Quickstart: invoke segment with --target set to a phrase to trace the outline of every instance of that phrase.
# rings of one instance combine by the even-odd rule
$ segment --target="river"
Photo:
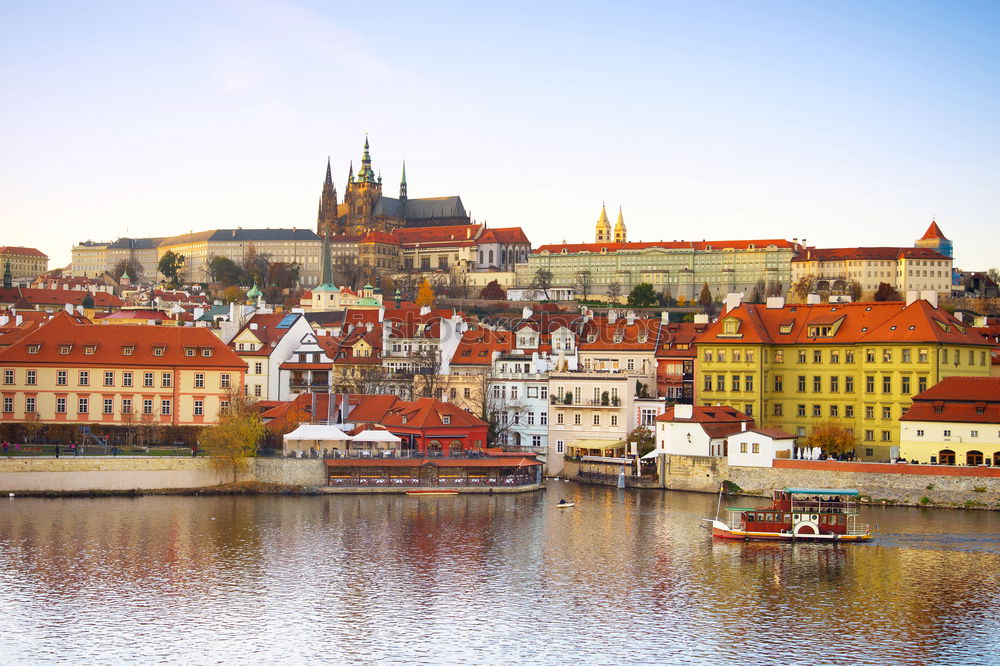
[[[914,508],[872,508],[863,517],[880,527],[875,542],[857,545],[753,544],[714,541],[698,522],[715,513],[716,497],[691,493],[636,491],[549,481],[546,493],[420,498],[401,496],[244,497],[154,497],[86,499],[4,498],[0,503],[0,660],[4,663],[111,663],[136,662],[241,663],[600,663],[742,662],[995,663],[1000,645],[1000,513]],[[560,496],[577,503],[574,509],[556,510]]]

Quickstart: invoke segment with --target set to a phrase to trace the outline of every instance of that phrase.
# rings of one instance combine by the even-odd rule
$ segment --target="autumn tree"
[[[873,300],[878,302],[885,301],[897,301],[902,300],[902,298],[898,291],[889,284],[881,281],[874,295]]]
[[[226,303],[234,303],[243,302],[245,299],[246,291],[236,286],[230,286],[225,289],[222,294],[222,300]]]
[[[186,260],[184,255],[175,253],[171,250],[167,250],[158,262],[158,270],[168,281],[169,286],[176,289],[180,284],[179,274],[183,267]]]
[[[640,457],[650,452],[656,448],[656,441],[655,434],[649,428],[640,425],[627,435],[626,442],[637,444],[637,452]]]
[[[814,427],[808,437],[803,441],[807,447],[820,448],[826,455],[835,457],[848,453],[853,452],[856,442],[853,430],[840,425],[834,421],[824,421]]]
[[[22,424],[25,435],[25,441],[33,443],[38,432],[43,426],[40,415],[37,411],[33,412],[27,412],[24,417]]]
[[[267,424],[267,429],[279,438],[286,434],[295,430],[300,424],[312,420],[309,412],[301,406],[293,402],[281,416]]]
[[[429,280],[425,278],[420,285],[415,301],[415,305],[419,307],[433,307],[435,296],[434,290]]]
[[[225,410],[220,409],[217,423],[203,430],[199,437],[199,445],[208,455],[212,466],[220,475],[231,473],[233,483],[237,482],[241,473],[245,473],[249,468],[251,459],[256,455],[259,445],[266,433],[266,429],[258,412],[253,409],[253,401],[237,390],[232,390],[227,394],[228,406]]]
[[[499,284],[497,280],[492,280],[481,290],[479,295],[481,300],[506,300],[506,293]]]
[[[796,280],[791,286],[789,291],[790,295],[794,295],[799,301],[804,302],[809,294],[812,292],[814,280],[814,276],[808,275],[803,275]]]
[[[631,291],[627,299],[627,305],[630,307],[652,307],[656,305],[658,300],[657,296],[652,284],[648,283],[639,283]]]

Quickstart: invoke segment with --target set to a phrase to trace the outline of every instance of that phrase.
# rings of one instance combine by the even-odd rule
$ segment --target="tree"
[[[640,425],[627,435],[627,442],[637,444],[637,452],[640,457],[647,454],[656,448],[656,439],[654,434],[650,429]]]
[[[813,427],[812,432],[803,442],[808,447],[819,447],[827,456],[838,456],[854,451],[856,442],[853,430],[842,426],[834,421],[825,421]]]
[[[613,280],[607,285],[606,294],[609,302],[618,303],[620,299],[622,291],[622,285],[620,281]]]
[[[174,288],[178,287],[180,284],[179,274],[185,262],[185,255],[175,253],[169,249],[160,259],[158,263],[158,271],[168,279],[168,284]]]
[[[481,290],[479,295],[481,300],[506,300],[506,293],[500,286],[497,280],[493,280]]]
[[[553,276],[552,272],[544,268],[540,268],[536,272],[532,283],[532,287],[543,292],[545,300],[550,300],[549,291],[552,286]]]
[[[669,285],[665,285],[663,292],[661,294],[660,300],[660,304],[664,307],[674,307],[676,304],[676,302],[673,298],[671,289]]]
[[[765,280],[759,279],[755,284],[751,293],[750,298],[745,302],[752,304],[759,304],[764,302],[766,290]]]
[[[587,300],[590,293],[592,282],[592,274],[590,270],[581,270],[576,273],[575,287],[577,291],[582,297],[583,300]]]
[[[300,277],[300,265],[294,262],[273,262],[268,266],[267,285],[276,287],[278,289],[289,289],[293,288],[298,284]]]
[[[505,439],[507,434],[520,420],[520,414],[525,411],[525,406],[520,400],[516,400],[509,397],[507,391],[493,385],[495,378],[494,366],[491,365],[477,376],[476,383],[471,400],[471,411],[477,416],[488,424],[487,443],[492,444]]]
[[[419,307],[433,307],[435,296],[434,290],[429,281],[426,277],[420,285],[415,301],[415,305]]]
[[[119,281],[126,270],[133,284],[139,283],[143,275],[143,271],[141,263],[133,259],[123,259],[116,264],[112,271],[112,275],[116,281]]]
[[[244,302],[246,292],[238,286],[230,286],[223,291],[222,300],[226,303]]]
[[[259,444],[267,432],[259,414],[253,408],[252,400],[236,390],[231,390],[227,395],[229,407],[225,410],[220,410],[217,423],[205,429],[199,436],[199,445],[209,455],[212,466],[221,474],[232,473],[233,483],[237,482],[240,474],[248,469],[252,458],[256,455]]]
[[[353,289],[360,287],[367,273],[367,267],[360,262],[357,255],[349,253],[347,254],[338,255],[332,265],[335,279],[341,284],[348,286]]]
[[[25,440],[28,442],[34,442],[36,435],[43,425],[41,422],[40,414],[36,411],[26,413],[22,424],[25,434]]]
[[[862,285],[856,280],[850,280],[846,286],[845,293],[851,297],[852,302],[857,302],[861,300],[862,292]]]
[[[656,305],[658,301],[657,296],[652,284],[648,283],[639,283],[631,291],[627,299],[627,305],[630,307],[652,307]]]
[[[781,297],[783,294],[783,287],[781,282],[776,280],[772,280],[768,282],[766,292],[766,297]]]
[[[995,267],[987,269],[986,273],[987,277],[995,283],[1000,284],[1000,270]]]
[[[244,250],[243,262],[242,267],[246,284],[251,284],[255,282],[259,285],[264,285],[269,271],[269,267],[271,260],[271,255],[264,253],[259,253],[256,249],[253,243],[249,243]]]
[[[216,255],[209,260],[207,266],[207,270],[209,277],[212,282],[217,282],[225,286],[232,286],[240,284],[244,281],[242,269],[231,259],[227,257]]]
[[[897,290],[887,283],[881,282],[876,291],[873,298],[874,301],[897,301],[902,300],[902,298]]]
[[[282,416],[269,423],[266,427],[271,433],[279,438],[297,428],[299,424],[310,421],[311,417],[308,411],[299,405],[292,402]]]
[[[713,298],[711,290],[707,282],[704,283],[698,298],[698,305],[707,311],[709,311],[713,304]]]
[[[789,290],[791,294],[796,296],[798,300],[804,302],[809,294],[811,293],[813,286],[814,276],[808,275],[803,275],[794,282]]]

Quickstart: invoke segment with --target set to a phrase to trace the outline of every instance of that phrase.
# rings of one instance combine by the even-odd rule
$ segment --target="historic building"
[[[602,204],[601,212],[595,228],[595,243],[622,243],[627,242],[627,233],[621,209],[620,207],[618,217],[612,237],[612,230],[607,215],[605,206]]]
[[[883,282],[900,292],[911,291],[932,291],[946,295],[952,292],[952,259],[934,250],[926,248],[886,247],[856,247],[852,248],[810,248],[792,260],[792,283],[796,284],[802,278],[810,279],[812,291],[821,292],[848,293],[851,283],[858,283],[864,296],[872,296]]]
[[[728,405],[768,427],[776,427],[804,438],[814,426],[831,421],[853,431],[857,442],[855,452],[861,458],[878,460],[890,458],[891,448],[899,445],[899,419],[910,406],[912,397],[948,376],[989,376],[991,343],[977,332],[926,300],[818,305],[786,305],[779,299],[770,299],[768,306],[743,304],[724,314],[698,338],[695,372],[696,406]]]
[[[910,409],[901,417],[900,456],[905,459],[926,464],[1000,465],[1000,377],[947,377],[926,391],[914,396]]]
[[[6,273],[8,265],[11,277],[16,280],[23,278],[33,278],[44,273],[48,270],[48,256],[35,248],[16,246],[0,247],[0,265]]]
[[[469,224],[470,219],[459,196],[450,196],[412,199],[408,197],[405,162],[403,166],[398,199],[383,195],[382,186],[382,176],[373,169],[368,140],[366,136],[360,170],[354,175],[352,163],[347,180],[343,201],[339,202],[329,160],[321,195],[317,221],[317,232],[321,235],[362,235],[369,231],[387,232],[404,227],[440,226]]]
[[[924,234],[915,243],[915,247],[929,249],[937,252],[949,258],[953,258],[953,246],[952,241],[945,237],[934,219]]]

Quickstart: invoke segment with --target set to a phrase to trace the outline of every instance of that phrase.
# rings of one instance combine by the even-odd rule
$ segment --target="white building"
[[[753,425],[753,420],[741,412],[727,406],[696,406],[678,404],[666,409],[664,413],[656,418],[656,454],[723,457],[727,456],[728,439],[732,436],[745,431]]]
[[[728,461],[730,465],[757,467],[772,467],[774,458],[791,458],[796,436],[780,430],[749,427],[745,430],[728,436]]]

